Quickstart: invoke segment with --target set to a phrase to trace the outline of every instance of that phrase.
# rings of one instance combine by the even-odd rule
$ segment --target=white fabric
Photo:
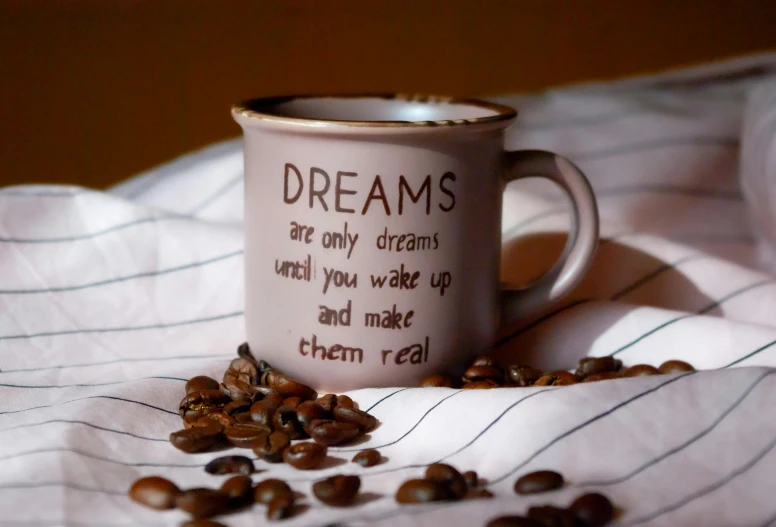
[[[340,472],[362,474],[364,498],[358,507],[335,510],[307,498],[309,509],[283,525],[478,525],[499,514],[524,512],[532,504],[567,504],[584,490],[600,490],[619,506],[618,525],[762,526],[776,524],[776,450],[776,285],[771,271],[776,228],[773,201],[776,156],[776,55],[761,55],[660,76],[564,88],[533,95],[497,97],[521,110],[518,125],[508,135],[508,148],[547,148],[569,156],[587,173],[598,195],[604,240],[586,281],[559,307],[505,336],[498,356],[551,368],[570,368],[580,356],[614,354],[628,365],[682,358],[705,370],[694,374],[647,377],[562,387],[467,391],[439,389],[366,389],[351,395],[383,422],[366,444],[332,449],[330,467],[320,472],[300,472],[284,465],[257,464],[269,474],[290,478],[294,488],[310,496],[310,481]],[[129,501],[125,493],[135,478],[159,473],[185,487],[216,486],[223,478],[206,475],[201,467],[218,454],[186,455],[169,446],[165,438],[181,424],[176,414],[185,379],[198,374],[220,375],[244,336],[242,312],[242,155],[237,139],[188,155],[104,192],[72,187],[24,186],[0,190],[0,526],[91,526],[178,525],[182,512],[152,513]],[[542,182],[511,185],[504,199],[504,238],[521,246],[504,251],[505,278],[526,280],[550,266],[569,220],[557,191]],[[423,465],[440,460],[480,473],[497,497],[493,499],[400,508],[391,497],[402,480],[422,475]],[[533,497],[517,497],[511,488],[518,475],[538,469],[559,469],[569,482],[563,490]],[[388,462],[368,470],[348,462],[356,449],[378,447]],[[262,506],[222,520],[231,526],[264,523]],[[513,252],[521,251],[523,266],[510,265]],[[753,228],[741,188],[752,204]]]

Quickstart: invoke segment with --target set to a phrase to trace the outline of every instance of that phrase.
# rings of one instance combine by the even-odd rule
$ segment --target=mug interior
[[[250,100],[239,104],[238,109],[255,117],[297,120],[373,124],[402,125],[421,123],[454,124],[479,123],[513,119],[517,113],[512,108],[484,101],[441,97],[386,95],[345,96],[319,96],[276,97]]]

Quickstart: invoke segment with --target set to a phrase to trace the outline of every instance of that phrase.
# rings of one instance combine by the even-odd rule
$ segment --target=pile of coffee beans
[[[511,365],[504,367],[496,364],[490,357],[483,356],[475,359],[465,371],[460,380],[444,375],[434,374],[423,379],[419,387],[441,387],[471,389],[487,389],[501,387],[556,386],[570,385],[582,382],[593,382],[619,378],[666,374],[693,371],[693,366],[683,361],[675,360],[666,361],[658,368],[643,363],[624,368],[621,361],[610,356],[581,359],[575,372],[560,370],[545,372],[527,365]]]
[[[614,508],[609,499],[598,493],[589,493],[580,496],[571,503],[568,508],[557,507],[552,505],[536,506],[530,507],[525,516],[509,515],[493,518],[487,523],[485,527],[602,527],[612,520],[614,513]]]
[[[476,472],[470,471],[462,474],[453,466],[441,463],[435,463],[427,467],[424,478],[407,480],[400,486],[395,495],[395,499],[398,503],[407,504],[425,503],[435,501],[454,501],[469,498],[489,498],[493,496],[487,489],[478,488],[478,478]]]

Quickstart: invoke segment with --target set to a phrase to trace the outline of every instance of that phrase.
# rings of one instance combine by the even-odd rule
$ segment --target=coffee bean
[[[300,424],[309,434],[311,427],[311,423],[316,420],[331,420],[333,416],[331,412],[327,412],[324,408],[315,401],[305,401],[298,405],[296,409],[297,420]]]
[[[311,442],[301,442],[293,445],[286,449],[283,454],[284,461],[295,468],[302,470],[308,470],[318,468],[325,459],[327,452],[327,448],[317,443]]]
[[[491,380],[499,384],[503,383],[504,376],[502,371],[498,368],[494,366],[482,365],[472,365],[464,373],[463,377],[465,382]]]
[[[262,424],[260,423],[256,423],[253,418],[252,414],[249,412],[241,412],[235,414],[233,420],[237,423],[242,424],[249,423]],[[271,424],[267,426],[271,429]]]
[[[200,519],[202,520],[192,520],[182,523],[179,527],[227,527],[223,524],[212,520]]]
[[[252,460],[248,457],[237,455],[233,455],[215,458],[205,466],[205,471],[210,474],[216,475],[233,474],[251,475],[254,471],[254,465]]]
[[[330,506],[343,507],[351,505],[355,499],[360,487],[361,481],[358,476],[350,475],[336,475],[320,481],[315,482],[312,487],[313,494],[322,502]]]
[[[256,402],[250,407],[250,411],[253,421],[269,426],[272,426],[272,418],[274,417],[275,413],[282,405],[283,400],[279,394],[274,394],[265,397],[262,399]]]
[[[219,382],[207,376],[195,376],[186,383],[185,389],[186,394],[206,390],[219,390]]]
[[[301,383],[279,371],[274,369],[270,369],[263,372],[261,376],[261,384],[273,388],[283,397],[299,397],[303,400],[315,400],[318,394],[310,387]]]
[[[543,376],[543,372],[532,367],[517,365],[512,365],[507,368],[507,375],[511,384],[520,387],[525,387],[533,385],[537,380]]]
[[[579,377],[585,377],[590,375],[617,371],[621,365],[620,361],[611,356],[604,356],[602,357],[588,357],[579,360],[579,365],[576,371],[576,375]]]
[[[545,506],[538,506],[530,507],[527,514],[528,518],[536,521],[544,527],[578,527],[577,516],[570,510],[549,505]]]
[[[153,509],[160,510],[174,509],[177,496],[182,492],[175,484],[164,478],[156,476],[151,476],[142,478],[134,482],[129,490],[129,497],[134,501]]]
[[[207,414],[220,411],[222,407],[230,401],[229,397],[219,390],[203,390],[201,391],[188,393],[181,401],[179,405],[179,413],[182,418],[192,423]]]
[[[221,445],[223,437],[222,433],[224,429],[220,424],[213,422],[208,426],[199,426],[174,432],[169,437],[170,442],[173,446],[182,451],[188,453],[195,453],[207,451]]]
[[[589,375],[584,378],[582,382],[598,382],[598,381],[614,379],[621,377],[620,372],[611,371],[610,372],[598,373]]]
[[[248,359],[238,358],[233,360],[232,360],[225,373],[223,383],[228,384],[227,379],[231,381],[238,380],[250,385],[253,384],[258,384],[258,366]]]
[[[563,486],[564,480],[561,474],[553,471],[543,470],[545,471],[538,471],[527,474],[519,478],[514,485],[515,492],[519,494],[531,494],[544,492],[557,489]]]
[[[285,406],[290,407],[296,409],[302,401],[301,398],[297,397],[289,397],[283,400],[283,405],[281,406]]]
[[[658,375],[662,373],[656,368],[650,365],[644,364],[639,364],[630,367],[624,370],[621,374],[622,377],[634,377],[645,376]]]
[[[485,380],[467,382],[463,383],[462,388],[465,389],[487,389],[496,388],[500,385],[492,380],[489,379]]]
[[[311,427],[310,436],[316,443],[327,446],[333,446],[342,444],[350,441],[361,435],[361,430],[356,424],[343,422],[330,421],[315,422]]]
[[[479,499],[483,498],[486,499],[494,497],[493,493],[486,489],[482,488],[473,488],[469,489],[463,499]]]
[[[233,511],[233,503],[231,497],[227,493],[217,490],[199,488],[183,491],[178,497],[176,501],[176,506],[180,509],[188,513],[196,519],[203,519]]]
[[[354,408],[338,405],[333,412],[335,421],[355,424],[360,428],[362,432],[368,432],[374,429],[377,425],[377,419],[368,413]]]
[[[357,404],[350,397],[346,395],[336,395],[336,403],[335,407],[358,408]]]
[[[690,364],[686,362],[678,360],[669,360],[660,365],[659,370],[661,373],[666,374],[684,372],[695,371],[694,367]]]
[[[424,477],[428,480],[437,482],[445,488],[449,499],[457,500],[463,498],[468,489],[467,484],[460,472],[451,465],[440,463],[435,463],[427,466]]]
[[[544,375],[535,381],[534,386],[562,386],[575,384],[579,382],[575,375],[565,371],[556,371]]]
[[[404,482],[396,492],[395,499],[398,503],[409,504],[420,503],[424,503],[443,500],[447,499],[447,491],[445,487],[438,482],[425,479],[411,479]]]
[[[253,448],[265,442],[267,437],[271,432],[270,428],[260,424],[252,422],[246,423],[238,423],[224,429],[224,434],[229,442],[233,445],[239,448]]]
[[[478,476],[477,472],[473,471],[465,471],[462,475],[466,483],[469,488],[473,488],[478,486]]]
[[[294,504],[293,495],[281,495],[274,498],[268,505],[266,516],[268,520],[275,521],[287,518],[291,516],[293,512],[293,508]]]
[[[609,499],[598,493],[589,493],[576,498],[569,507],[583,523],[587,527],[600,527],[611,521],[614,512],[613,507]]]
[[[486,525],[486,527],[544,527],[542,524],[528,518],[517,516],[501,516],[490,520]]]
[[[244,506],[253,502],[254,497],[252,479],[246,475],[238,475],[226,479],[222,484],[219,490],[229,495],[237,507],[238,506]]]
[[[471,364],[471,366],[494,366],[494,362],[492,358],[487,356],[480,356],[476,358],[475,358]]]
[[[298,420],[297,417],[296,409],[285,405],[277,409],[273,417],[273,428],[286,433],[291,440],[305,438],[307,435]]]
[[[319,397],[315,402],[328,413],[332,413],[337,404],[336,399],[337,396],[334,394],[326,394],[326,395]]]
[[[457,387],[457,383],[453,378],[438,374],[434,374],[424,378],[419,385],[421,387],[440,387],[453,388]]]
[[[274,478],[270,478],[262,481],[257,484],[254,490],[254,502],[261,504],[268,504],[276,497],[283,495],[293,495],[292,490],[286,482],[282,480]]]
[[[352,462],[356,463],[364,467],[371,467],[377,465],[381,461],[382,457],[379,451],[372,449],[366,449],[358,453],[353,457]]]
[[[236,401],[233,401],[225,405],[222,410],[225,413],[230,416],[234,416],[236,414],[245,412],[250,410],[251,406],[250,401],[240,400]]]
[[[204,416],[198,419],[197,421],[193,423],[193,426],[209,426],[211,422],[215,422],[225,428],[226,427],[231,425],[235,422],[233,418],[228,415],[224,412],[215,412]]]
[[[255,357],[252,353],[247,342],[242,344],[238,347],[237,352],[239,358],[246,360],[250,362],[259,370],[259,363]]]
[[[253,451],[257,456],[265,461],[272,463],[278,463],[283,461],[282,453],[290,445],[291,441],[288,435],[281,431],[273,431],[267,438],[265,442],[254,447]]]

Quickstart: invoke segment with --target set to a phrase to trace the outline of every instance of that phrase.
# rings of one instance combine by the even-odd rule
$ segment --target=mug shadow
[[[584,357],[598,338],[634,310],[644,306],[687,312],[695,312],[711,304],[712,300],[700,291],[682,272],[682,264],[692,265],[693,257],[678,258],[671,262],[662,261],[647,253],[616,241],[602,240],[590,266],[582,281],[562,300],[538,313],[503,327],[492,355],[503,364],[521,363],[547,369],[568,369],[576,367],[578,359]],[[507,240],[502,246],[501,267],[501,281],[523,287],[539,278],[554,265],[562,253],[567,237],[566,233],[537,233]],[[573,317],[581,317],[580,313],[585,313],[583,321],[576,321],[573,328],[573,346],[553,347],[549,355],[542,343],[555,324],[561,332],[570,328],[558,323]],[[595,310],[582,310],[595,304]]]

